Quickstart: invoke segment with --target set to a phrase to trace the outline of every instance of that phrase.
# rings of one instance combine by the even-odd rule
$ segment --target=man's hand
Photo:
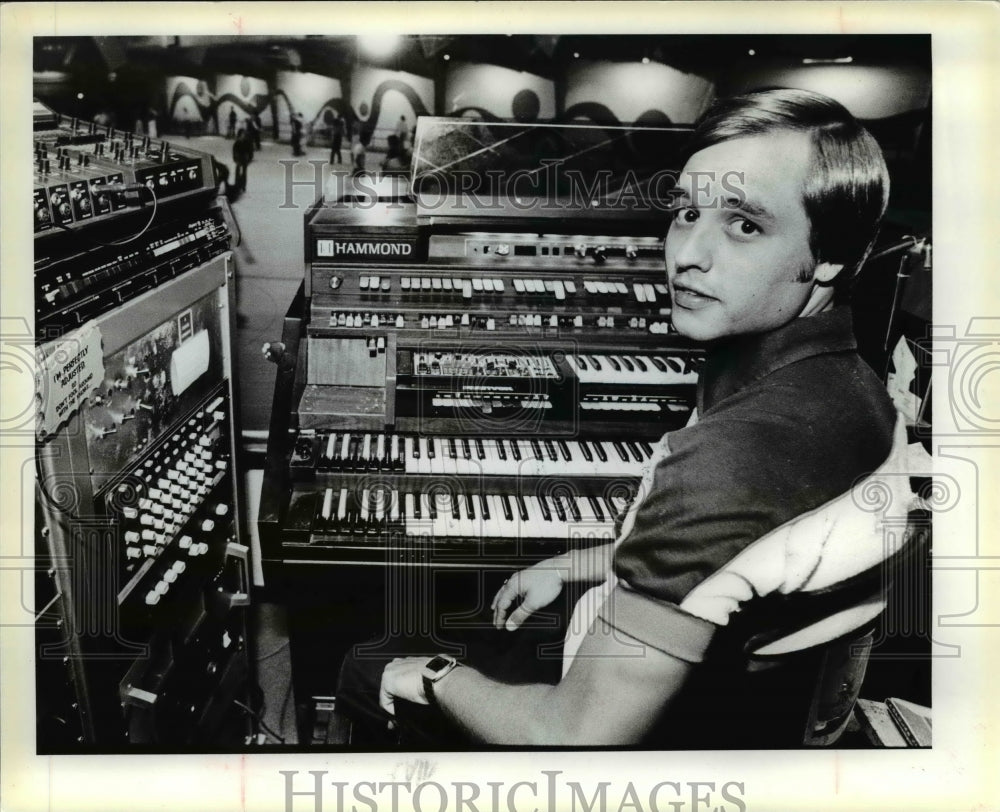
[[[531,567],[514,573],[498,591],[490,605],[494,613],[494,626],[498,629],[505,628],[511,632],[520,627],[531,614],[555,600],[563,589],[563,579],[558,569],[548,562],[541,562]],[[507,616],[511,606],[517,599],[521,603]]]
[[[430,704],[424,692],[422,669],[433,657],[417,657],[395,658],[385,668],[382,675],[379,700],[381,708],[395,716],[394,701],[396,696],[418,704]]]

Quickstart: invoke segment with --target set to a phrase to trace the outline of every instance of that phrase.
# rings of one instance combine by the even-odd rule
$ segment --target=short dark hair
[[[699,120],[686,151],[688,156],[715,144],[742,137],[767,134],[782,130],[804,132],[810,135],[813,148],[812,164],[803,191],[803,203],[810,222],[810,247],[815,261],[843,265],[845,270],[838,275],[837,288],[843,288],[864,264],[877,236],[879,225],[888,203],[889,175],[882,151],[875,139],[841,103],[819,93],[795,89],[770,89],[744,95],[717,100]]]

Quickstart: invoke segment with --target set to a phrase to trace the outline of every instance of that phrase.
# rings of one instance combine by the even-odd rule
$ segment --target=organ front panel
[[[509,568],[571,548],[611,540],[661,435],[689,420],[702,355],[672,331],[662,252],[668,214],[654,202],[625,216],[611,195],[619,178],[582,208],[564,180],[582,167],[619,170],[625,160],[638,184],[656,179],[661,189],[686,133],[682,130],[646,131],[641,142],[628,130],[477,124],[421,118],[412,186],[369,178],[315,203],[305,216],[306,263],[302,289],[289,311],[281,344],[268,349],[279,368],[259,525],[266,569],[292,563],[402,563],[435,567]],[[494,206],[453,193],[463,182],[470,189],[468,167],[486,139],[502,173],[524,171],[524,162],[537,161],[538,143],[560,145],[563,176],[533,181],[534,213],[493,193]],[[475,162],[475,179],[492,171]],[[452,176],[441,175],[444,155]]]

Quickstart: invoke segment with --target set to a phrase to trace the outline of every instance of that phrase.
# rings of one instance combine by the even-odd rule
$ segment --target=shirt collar
[[[699,380],[698,391],[698,412],[702,414],[736,392],[783,367],[812,356],[833,352],[856,351],[857,347],[853,331],[850,307],[836,307],[829,311],[806,317],[798,317],[783,327],[764,333],[741,336],[709,348]]]

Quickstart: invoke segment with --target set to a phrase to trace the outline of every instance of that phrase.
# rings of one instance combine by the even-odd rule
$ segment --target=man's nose
[[[711,268],[712,260],[711,242],[709,228],[701,220],[683,229],[673,229],[674,233],[668,235],[668,241],[672,250],[673,263],[677,271],[696,270],[707,272]]]

